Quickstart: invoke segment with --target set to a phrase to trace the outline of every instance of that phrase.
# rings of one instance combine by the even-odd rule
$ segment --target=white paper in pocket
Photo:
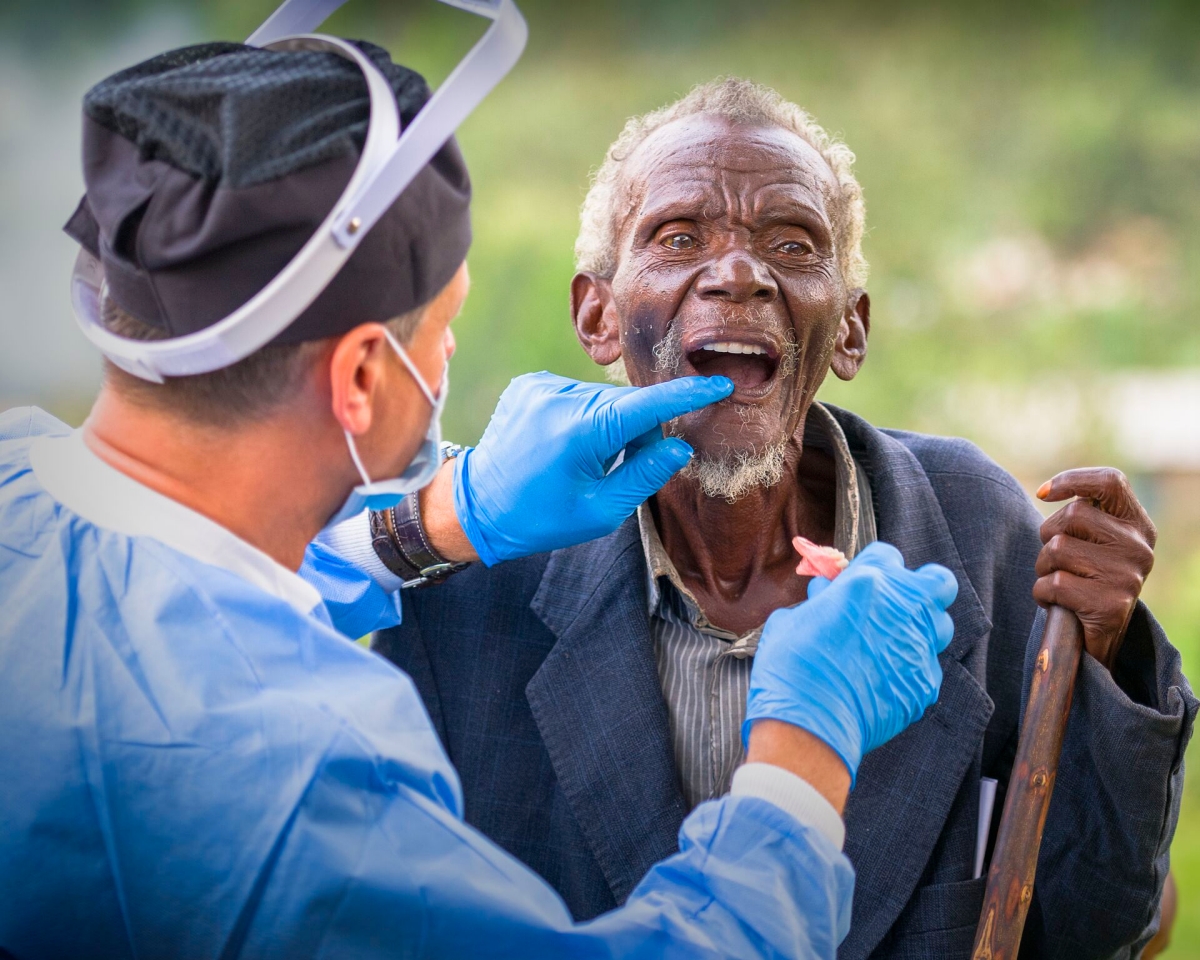
[[[982,874],[984,859],[986,852],[998,783],[996,779],[984,777],[980,781],[980,796],[973,878],[979,878]]]

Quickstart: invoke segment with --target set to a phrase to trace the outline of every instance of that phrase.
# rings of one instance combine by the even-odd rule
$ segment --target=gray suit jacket
[[[621,904],[650,865],[673,852],[685,809],[677,778],[646,612],[645,563],[633,520],[606,538],[552,554],[464,572],[441,586],[405,595],[404,624],[376,637],[376,648],[412,675],[463,783],[466,819],[549,879],[580,920]],[[846,809],[846,851],[857,872],[852,927],[840,957],[968,958],[985,882],[972,878],[981,775],[1008,782],[1026,685],[1044,618],[1031,598],[1040,517],[1015,480],[967,442],[877,429],[851,414],[832,407],[871,483],[880,539],[896,544],[910,567],[938,561],[958,577],[954,640],[941,657],[944,678],[938,701],[917,724],[865,758]],[[1157,911],[1183,784],[1182,759],[1197,707],[1175,651],[1147,609],[1137,607],[1114,677],[1085,654],[1045,834],[1023,955],[1081,960],[1092,957],[1134,956],[1157,927]]]

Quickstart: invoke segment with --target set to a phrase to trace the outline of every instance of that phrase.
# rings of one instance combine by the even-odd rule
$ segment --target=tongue
[[[761,385],[772,375],[772,363],[764,355],[733,354],[702,350],[689,355],[688,359],[699,375],[706,376],[725,376],[733,381],[737,391],[752,389]]]

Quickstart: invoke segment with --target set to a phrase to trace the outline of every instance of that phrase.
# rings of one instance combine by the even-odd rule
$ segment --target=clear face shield
[[[248,44],[276,50],[315,50],[335,53],[357,64],[367,83],[370,101],[368,132],[355,172],[332,210],[302,248],[272,280],[237,310],[203,330],[165,341],[134,341],[111,333],[100,322],[100,303],[104,280],[102,264],[83,248],[77,258],[71,285],[75,317],[85,336],[116,366],[144,380],[161,383],[165,377],[206,373],[232,365],[270,342],[311,305],[349,259],[358,244],[463,121],[518,61],[527,40],[527,25],[512,0],[438,0],[448,5],[492,20],[492,25],[405,129],[401,131],[400,112],[388,80],[359,49],[337,38],[311,33],[346,0],[287,0],[247,39]]]

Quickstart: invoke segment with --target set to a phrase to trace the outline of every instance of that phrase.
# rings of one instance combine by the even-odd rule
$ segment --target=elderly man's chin
[[[774,486],[782,481],[786,473],[788,437],[784,423],[763,408],[726,402],[669,422],[666,433],[685,439],[693,448],[696,454],[680,475],[694,482],[705,496],[733,503],[758,490]]]

